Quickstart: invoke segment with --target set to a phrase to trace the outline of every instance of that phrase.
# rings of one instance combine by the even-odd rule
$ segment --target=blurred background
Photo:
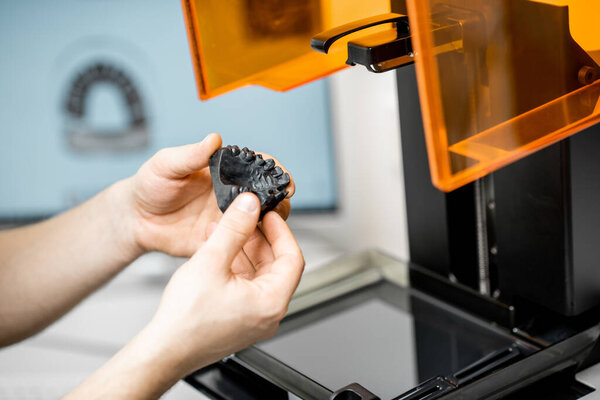
[[[177,1],[60,0],[49,1],[0,2],[0,133],[0,224],[6,229],[46,218],[81,203],[112,183],[135,173],[141,164],[161,148],[196,142],[212,131],[222,134],[224,144],[236,144],[273,155],[292,172],[297,188],[289,222],[305,254],[309,270],[345,253],[376,247],[401,258],[407,258],[403,187],[394,73],[377,76],[354,68],[283,94],[252,86],[203,102],[198,100],[181,6]],[[0,399],[56,398],[72,389],[133,337],[151,318],[168,277],[184,260],[151,253],[137,260],[131,267],[57,323],[35,337],[0,351]],[[168,399],[203,398],[182,382],[164,397]]]

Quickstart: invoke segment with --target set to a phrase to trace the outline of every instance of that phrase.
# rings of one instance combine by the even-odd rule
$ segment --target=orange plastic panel
[[[537,150],[556,142],[600,121],[600,1],[594,0],[407,0],[408,9],[433,185],[445,191],[450,191],[500,168]]]
[[[279,91],[284,91],[330,74],[345,67],[346,55],[345,42],[337,44],[328,55],[318,53],[310,48],[311,38],[318,33],[349,22],[390,11],[390,0],[182,0],[183,7],[200,98],[204,100],[246,85],[259,85]]]

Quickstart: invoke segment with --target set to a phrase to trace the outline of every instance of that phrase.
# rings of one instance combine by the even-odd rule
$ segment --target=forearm
[[[141,254],[133,238],[131,222],[126,209],[128,203],[126,186],[129,181],[121,181],[102,192],[87,202],[61,215],[38,224],[0,233],[0,327],[0,345],[11,344],[37,332],[64,314],[85,297],[110,279]]]
[[[182,353],[166,347],[151,323],[103,366],[65,397],[62,400],[89,399],[125,399],[129,400],[144,399],[157,399],[180,379],[192,372]]]

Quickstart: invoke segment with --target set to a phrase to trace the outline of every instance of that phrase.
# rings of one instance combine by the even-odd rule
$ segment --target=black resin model
[[[261,155],[245,147],[240,150],[239,146],[231,145],[219,149],[211,157],[209,162],[211,177],[219,208],[224,212],[239,193],[246,192],[251,192],[257,195],[261,206],[260,218],[273,209],[289,194],[285,189],[290,184],[290,177],[271,159],[264,160]]]

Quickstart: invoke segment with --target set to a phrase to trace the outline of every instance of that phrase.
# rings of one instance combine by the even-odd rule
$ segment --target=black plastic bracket
[[[408,17],[402,14],[388,13],[352,22],[318,34],[311,41],[311,47],[315,50],[327,54],[333,43],[343,37],[358,31],[379,25],[390,23],[395,23],[396,34],[395,38],[382,37],[378,34],[371,35],[364,38],[348,42],[348,58],[346,62],[349,66],[359,64],[365,66],[370,72],[383,72],[413,63],[412,44],[409,31]]]
[[[445,393],[456,388],[453,384],[442,377],[435,377],[424,382],[415,388],[393,399],[394,400],[433,400]]]
[[[517,359],[522,356],[521,352],[517,345],[513,345],[504,349],[494,352],[461,370],[455,373],[451,378],[457,386],[464,384],[474,379],[476,379],[491,371],[501,367],[510,362],[513,362]]]
[[[358,383],[353,383],[338,390],[331,395],[330,400],[380,400],[380,398],[366,389]]]

